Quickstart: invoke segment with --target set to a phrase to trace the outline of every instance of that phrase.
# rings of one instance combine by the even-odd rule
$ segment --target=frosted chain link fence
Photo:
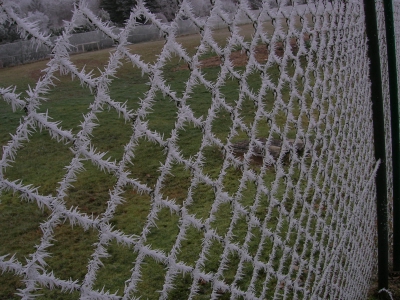
[[[32,202],[51,213],[38,227],[41,238],[25,261],[11,254],[0,257],[0,270],[20,277],[22,287],[15,292],[23,299],[32,299],[52,288],[63,294],[74,293],[84,299],[139,299],[149,278],[144,272],[148,265],[156,265],[161,281],[153,298],[168,299],[178,289],[183,289],[187,298],[302,299],[365,299],[376,263],[375,194],[374,176],[377,167],[374,158],[371,104],[364,16],[362,1],[318,1],[306,4],[285,4],[279,1],[276,6],[265,0],[260,10],[252,10],[248,2],[240,0],[233,11],[225,11],[225,2],[214,0],[209,16],[200,18],[192,12],[190,1],[182,0],[173,23],[160,23],[140,0],[119,35],[107,24],[103,23],[79,0],[71,21],[65,24],[64,33],[53,43],[33,25],[13,12],[12,1],[4,1],[0,6],[0,19],[17,23],[22,36],[30,36],[33,42],[51,47],[53,53],[42,76],[23,98],[12,87],[0,87],[1,98],[15,111],[25,110],[26,114],[3,148],[0,163],[0,192],[18,194],[22,201]],[[19,159],[19,152],[30,143],[29,137],[34,130],[46,130],[55,141],[68,145],[73,155],[57,188],[52,195],[40,195],[38,187],[8,178],[8,172]],[[57,226],[73,226],[98,232],[84,278],[64,278],[62,273],[53,271],[46,263],[51,255]],[[75,133],[40,110],[48,92],[57,89],[57,77],[68,75],[92,93],[92,100],[83,116],[79,131]],[[80,69],[70,60],[68,40],[74,28],[85,18],[116,42],[107,63],[98,74]],[[81,213],[81,207],[71,207],[69,195],[78,175],[85,172],[84,163],[90,163],[101,172],[111,173],[116,178],[104,211],[100,216]],[[124,146],[122,160],[113,161],[96,149],[93,132],[98,123],[98,116],[105,110],[110,110],[132,125],[129,142]],[[153,63],[145,62],[126,41],[130,31],[138,25],[135,20],[143,17],[151,21],[165,39],[165,44]],[[115,253],[108,249],[115,242],[122,248],[132,252],[131,271],[122,290],[106,284],[104,288],[97,288],[98,275]],[[164,151],[157,179],[152,186],[143,178],[132,178],[128,168],[143,141],[149,141]],[[139,69],[148,85],[147,91],[136,99],[135,106],[110,94],[118,69],[127,64]],[[127,233],[112,224],[117,209],[127,201],[133,201],[141,195],[148,197],[150,206],[141,234],[135,235]],[[151,129],[148,119],[157,107],[155,98],[161,91],[164,100],[176,104],[176,116],[172,130],[166,134]],[[185,199],[180,202],[163,194],[163,188],[176,165],[184,167],[190,175]],[[183,92],[176,93],[163,69],[169,58],[177,56],[188,66],[189,74]],[[164,218],[178,219],[173,243],[167,252],[147,242]],[[193,55],[176,38],[178,19],[190,19],[199,30],[200,43]],[[201,132],[201,140],[193,156],[184,155],[179,143],[181,133],[190,127]],[[202,115],[195,111],[191,99],[197,88],[205,89],[209,102]],[[222,47],[215,39],[213,25],[217,22],[226,22],[231,35]],[[219,58],[217,78],[209,78],[203,57],[210,53]],[[209,149],[220,154],[221,162],[218,174],[208,174]],[[224,139],[214,132],[220,113],[231,116]],[[197,203],[204,196],[199,190],[212,195],[207,216],[200,218]],[[254,27],[250,40],[241,35],[239,22],[246,15]],[[197,259],[190,262],[185,259],[186,245],[191,242],[200,246],[194,250]],[[244,67],[236,66],[231,56],[239,50],[248,60]],[[225,185],[233,169],[239,176],[234,191]],[[223,87],[233,80],[238,84],[228,98]],[[257,54],[261,46],[267,49],[267,56],[260,60]],[[127,191],[134,192],[135,197],[125,198]],[[218,262],[215,267],[208,266],[213,258]],[[241,229],[244,233],[242,239],[236,239]],[[256,88],[251,84],[255,81],[261,82]],[[203,286],[208,286],[207,293],[202,293]]]

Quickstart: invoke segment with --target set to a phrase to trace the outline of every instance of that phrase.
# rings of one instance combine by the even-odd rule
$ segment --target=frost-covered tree
[[[31,16],[32,19],[34,15],[39,16],[38,12],[43,14],[44,19],[42,23],[46,22],[48,17],[48,28],[56,28],[62,26],[64,20],[70,20],[72,13],[74,3],[77,0],[13,0],[14,4],[15,11],[22,17],[26,17]],[[88,6],[93,12],[97,14],[100,10],[99,6],[100,4],[100,0],[87,0],[86,2]]]
[[[117,24],[122,24],[126,21],[125,20],[129,18],[131,10],[136,4],[136,0],[101,0],[100,3],[99,7],[107,12],[108,12],[111,21]]]
[[[208,16],[212,7],[211,1],[207,0],[189,0],[190,3],[192,7],[193,11],[195,15],[201,17]],[[221,0],[223,9],[228,12],[235,12],[237,9],[238,0]]]
[[[14,8],[15,11],[20,14],[23,15],[29,13],[27,12],[32,10],[31,9],[30,7],[33,0],[14,0],[13,2],[15,3]],[[41,0],[37,0],[39,1]]]
[[[50,26],[54,27],[58,27],[63,25],[63,20],[69,20],[72,16],[72,12],[73,8],[74,0],[41,0],[42,4],[44,5],[45,9],[44,13],[50,18]]]
[[[209,13],[211,9],[211,2],[207,0],[190,0],[190,3],[193,9],[194,14],[201,17],[203,16],[207,16]]]
[[[17,26],[15,24],[8,22],[10,21],[5,21],[4,23],[0,24],[0,44],[8,43],[13,42],[19,39],[21,37],[20,36],[17,30]]]
[[[28,6],[29,12],[36,12],[34,11],[44,12],[45,10],[44,4],[43,4],[42,0],[31,0],[31,1]]]
[[[174,19],[176,12],[178,11],[179,5],[177,0],[153,0],[151,1],[147,1],[147,6],[151,12],[156,14],[161,15],[161,14],[165,16],[166,20],[170,21]]]
[[[33,12],[28,12],[28,14],[27,18],[30,22],[38,24],[37,25],[39,30],[44,33],[48,33],[49,29],[49,18],[47,15],[40,11],[37,10]]]
[[[253,9],[259,9],[261,8],[263,4],[262,5],[262,0],[250,0],[249,3],[250,3],[250,7]],[[276,1],[271,1],[274,2]]]
[[[100,0],[100,8],[103,9],[109,13],[111,21],[117,24],[121,25],[129,18],[132,8],[137,4],[136,0]],[[146,3],[147,8],[153,13],[159,15],[160,19],[164,19],[168,21],[173,20],[178,9],[178,0],[147,0]]]

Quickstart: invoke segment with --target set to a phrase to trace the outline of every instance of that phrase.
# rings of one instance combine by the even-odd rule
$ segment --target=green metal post
[[[386,29],[387,51],[388,61],[389,81],[390,97],[391,119],[392,143],[393,182],[393,261],[393,271],[400,271],[400,160],[399,121],[398,92],[398,78],[397,73],[396,46],[394,24],[393,7],[392,0],[384,0],[385,23]]]
[[[373,0],[364,0],[365,17],[366,27],[366,32],[368,40],[368,54],[370,61],[371,98],[372,101],[374,136],[375,156],[376,160],[380,160],[381,163],[377,171],[376,180],[377,216],[378,248],[378,289],[388,288],[388,231],[387,208],[387,188],[386,165],[386,161],[384,111],[384,107],[382,89],[381,71],[379,45],[377,18],[375,3]]]

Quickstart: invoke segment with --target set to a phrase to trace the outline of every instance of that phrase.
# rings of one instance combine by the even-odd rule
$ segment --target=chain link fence
[[[0,19],[17,23],[22,33],[38,45],[50,48],[53,54],[38,80],[23,95],[18,86],[0,86],[1,104],[13,114],[23,114],[8,138],[3,138],[0,165],[0,212],[4,217],[21,200],[21,210],[33,203],[48,214],[36,226],[37,238],[27,250],[7,248],[5,240],[0,247],[0,282],[8,276],[16,277],[15,294],[24,299],[48,299],[55,296],[76,299],[217,299],[365,299],[376,267],[376,197],[375,176],[379,165],[374,156],[372,108],[363,1],[322,1],[291,3],[264,1],[259,11],[252,10],[247,0],[238,1],[233,12],[226,12],[222,1],[215,0],[207,17],[195,16],[188,0],[182,0],[173,23],[162,23],[139,1],[126,25],[118,34],[94,15],[82,0],[76,5],[72,19],[64,28],[64,34],[54,41],[14,13],[11,0],[0,3]],[[117,44],[99,69],[80,68],[69,54],[71,34],[83,17]],[[47,185],[34,168],[19,176],[17,170],[25,164],[27,155],[36,161],[45,157],[46,149],[34,147],[36,139],[43,139],[61,149],[47,168],[56,169],[57,155],[66,150],[70,158],[62,162],[60,178],[47,194],[39,185]],[[147,18],[164,40],[158,51],[153,44],[140,54],[138,45],[129,45],[128,38],[138,25],[135,20]],[[382,71],[385,105],[389,198],[392,193],[390,115],[386,58],[382,55]],[[73,245],[86,241],[89,245],[83,272],[67,278],[67,262],[81,261]],[[119,124],[127,138],[119,147],[118,155],[107,153],[103,143],[114,138],[113,123]],[[178,38],[178,23],[184,19],[197,30],[195,46],[185,44],[192,36]],[[91,211],[92,191],[88,188],[93,180],[108,188],[98,207]],[[75,105],[81,116],[74,124],[53,111],[64,105]],[[382,53],[386,53],[382,1],[377,1]],[[122,283],[114,283],[113,277],[121,273],[116,261],[129,268]],[[250,34],[244,33],[243,17],[250,19]],[[55,101],[52,97],[59,89],[66,95]],[[125,89],[132,91],[128,98],[118,93]],[[216,29],[215,23],[226,23],[225,29]],[[69,261],[61,251],[64,247],[71,255]],[[128,230],[133,223],[138,224],[138,230]],[[153,59],[144,58],[150,52],[155,54]],[[130,213],[145,206],[136,216]],[[145,88],[133,86],[139,80]],[[36,135],[40,130],[47,135]]]

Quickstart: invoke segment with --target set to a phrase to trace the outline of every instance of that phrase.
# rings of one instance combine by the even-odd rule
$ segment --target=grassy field
[[[30,140],[19,151],[15,161],[4,175],[10,180],[22,180],[24,184],[33,184],[42,195],[55,194],[58,184],[65,174],[65,168],[73,157],[69,144],[65,145],[52,140],[46,131],[36,131],[31,133]],[[39,225],[49,217],[51,211],[39,209],[35,203],[26,203],[11,193],[4,192],[1,196],[0,211],[0,242],[0,256],[12,253],[21,261],[34,251],[42,235]],[[72,227],[67,222],[56,227],[53,244],[48,250],[53,254],[45,261],[57,277],[82,281],[87,271],[87,264],[99,235],[95,231]],[[47,112],[55,120],[62,121],[61,127],[77,133],[84,114],[93,100],[93,96],[87,88],[82,88],[77,80],[71,80],[70,76],[60,76],[55,88],[50,91],[40,108],[40,112]],[[78,207],[80,212],[98,216],[106,209],[110,191],[116,183],[116,178],[110,174],[100,171],[89,162],[84,162],[85,171],[78,175],[65,200],[67,208]],[[119,162],[132,133],[131,125],[125,122],[115,111],[106,109],[98,115],[98,126],[94,129],[92,142],[98,151],[107,153],[106,157]],[[130,277],[132,264],[137,254],[128,247],[112,243],[107,247],[110,257],[104,260],[104,267],[99,271],[95,288],[108,290],[122,295],[126,279]],[[135,190],[127,189],[123,196],[126,202],[119,206],[111,222],[113,226],[127,234],[140,235],[151,207],[151,196],[146,194],[138,194]],[[134,110],[138,108],[140,100],[148,89],[148,79],[129,63],[125,63],[119,70],[110,87],[110,95],[114,100],[127,103],[128,108]],[[129,169],[132,177],[151,187],[155,185],[160,172],[159,167],[166,157],[164,149],[142,138],[136,148],[135,156]],[[168,253],[174,245],[180,218],[165,208],[159,212],[157,224],[148,236],[147,244]],[[45,66],[46,61],[0,70],[0,81],[2,88],[17,83],[17,91],[24,96],[29,86],[34,86]],[[155,98],[152,113],[148,115],[149,128],[168,138],[175,123],[178,106],[159,92]],[[162,194],[181,205],[186,198],[193,175],[182,164],[175,164],[165,181]],[[143,276],[138,288],[143,299],[156,299],[162,287],[165,271],[164,266],[150,259],[146,259],[142,269]],[[177,57],[172,57],[163,69],[165,80],[178,95],[182,94],[190,72]],[[208,218],[215,195],[212,188],[200,183],[193,192],[193,202],[188,211],[203,219]],[[0,146],[5,145],[24,115],[24,111],[13,112],[5,102],[0,101]],[[201,129],[189,124],[179,134],[179,146],[185,159],[197,154],[203,135]],[[77,66],[98,74],[109,59],[109,50],[73,55],[72,60]],[[192,227],[177,259],[193,266],[199,255],[203,234]],[[203,86],[199,85],[193,91],[189,103],[197,117],[206,116],[211,104],[211,93]],[[212,178],[218,178],[224,158],[219,148],[210,146],[205,151],[205,163],[204,172]],[[154,62],[164,44],[163,40],[130,46],[133,52],[139,54],[145,62]],[[4,273],[0,277],[0,299],[18,299],[14,294],[18,288],[22,288],[19,277]],[[213,133],[223,141],[227,138],[232,121],[228,112],[220,109],[213,125]],[[230,204],[220,206],[212,226],[222,237],[227,231],[232,217]],[[223,248],[220,242],[214,242],[204,268],[205,272],[217,272]],[[228,169],[224,181],[225,190],[232,196],[237,192],[242,172],[232,167]],[[189,274],[176,278],[176,289],[170,294],[170,299],[185,299],[192,283]],[[229,104],[233,105],[237,99],[239,86],[238,81],[228,80],[221,90]],[[65,294],[58,290],[50,291],[38,291],[38,299],[77,299],[78,293]],[[255,106],[252,100],[248,99],[242,105],[241,114],[246,124],[250,125],[254,118]],[[242,217],[234,226],[235,243],[243,244],[247,230],[247,222]],[[231,284],[235,275],[239,257],[233,253],[228,267],[223,274],[226,282]],[[199,35],[177,38],[191,55],[199,44]],[[249,184],[243,192],[242,205],[252,206],[256,189],[255,184]],[[203,69],[207,79],[214,81],[218,78],[220,67],[211,65]],[[248,251],[254,255],[261,233],[255,228]],[[251,89],[257,91],[261,84],[259,74],[255,73],[247,79]],[[201,287],[198,299],[209,299],[211,284],[205,283]],[[214,38],[223,46],[229,33],[226,29],[215,32]],[[271,230],[277,226],[279,212],[277,208],[269,213]],[[257,214],[261,221],[265,219],[268,200],[265,196]],[[263,178],[268,187],[275,180],[275,171],[272,167]],[[259,136],[268,136],[270,126],[265,122],[258,125]],[[286,209],[300,213],[301,207],[294,207],[290,199],[285,202]],[[271,80],[276,80],[281,73],[277,67],[270,69]],[[242,34],[250,39],[252,26],[242,26]],[[272,109],[275,97],[271,93],[266,98],[267,108]],[[236,285],[244,289],[249,285],[249,278],[244,277]],[[276,197],[282,199],[285,187],[282,181],[277,190]],[[279,229],[280,235],[285,236],[288,230],[288,223],[284,223]],[[286,117],[283,112],[277,118],[279,125],[286,124]],[[264,247],[264,257],[270,257],[272,244]],[[257,293],[261,293],[263,273],[256,285]],[[279,259],[284,253],[276,253],[274,267],[278,269]],[[238,141],[247,137],[246,133],[240,132],[234,139]],[[289,99],[289,88],[282,88],[284,99]],[[214,57],[215,53],[208,53],[201,59],[206,60]],[[254,172],[259,172],[260,165],[254,162],[252,166]],[[251,274],[253,267],[249,264],[245,274]],[[294,128],[287,136],[294,139],[295,133]],[[244,67],[239,65],[236,70],[243,73]],[[225,293],[220,299],[228,299],[230,295]],[[299,175],[295,172],[292,177],[295,182]],[[305,117],[303,127],[307,126],[308,121]],[[288,243],[294,243],[294,236]],[[299,108],[293,112],[299,114]]]

